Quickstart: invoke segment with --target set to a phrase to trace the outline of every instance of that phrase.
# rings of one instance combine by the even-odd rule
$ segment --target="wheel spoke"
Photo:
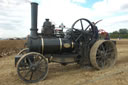
[[[37,66],[38,65],[42,62],[43,58],[41,60],[36,62]]]
[[[110,52],[105,55],[109,57],[112,53]]]
[[[29,68],[21,68],[23,69],[19,69],[19,71],[29,70]]]
[[[103,52],[105,52],[105,48],[104,48],[103,44],[101,45]]]
[[[33,73],[32,71],[30,78],[30,80],[32,80],[33,74]]]
[[[101,60],[100,65],[101,63],[101,67],[104,67],[104,60]]]
[[[78,41],[83,34],[81,33],[76,39],[75,41]]]
[[[31,58],[27,58],[28,61],[31,66],[32,64],[32,63],[30,59]]]
[[[34,57],[34,62],[35,62],[39,60],[39,55],[34,55],[33,59]]]
[[[102,54],[101,50],[98,49],[97,54],[97,55],[101,56]]]
[[[84,30],[82,20],[80,19],[81,26],[82,30]]]
[[[86,32],[87,30],[88,29],[90,25],[88,25],[85,30]]]
[[[110,52],[115,49],[112,48],[105,51],[108,52]]]
[[[28,76],[27,75],[31,72],[30,70],[25,74],[24,78]]]

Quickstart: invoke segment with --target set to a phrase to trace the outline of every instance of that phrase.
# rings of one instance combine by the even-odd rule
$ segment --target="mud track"
[[[117,40],[118,56],[117,62],[116,63],[114,67],[107,69],[98,71],[93,68],[80,68],[79,65],[75,64],[71,64],[66,66],[62,66],[59,64],[53,64],[55,63],[49,64],[49,71],[48,75],[44,81],[41,81],[37,83],[31,84],[32,85],[128,85],[128,40]],[[15,54],[13,54],[13,55],[0,58],[0,85],[25,85],[27,84],[20,80],[17,74],[16,68],[14,66],[14,58]]]

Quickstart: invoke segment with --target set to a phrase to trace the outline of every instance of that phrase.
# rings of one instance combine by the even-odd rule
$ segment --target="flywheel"
[[[117,49],[115,44],[113,44],[115,43],[109,40],[99,40],[95,42],[90,51],[90,61],[93,67],[94,67],[99,70],[101,69],[105,69],[110,67],[114,65],[116,61],[117,57]]]

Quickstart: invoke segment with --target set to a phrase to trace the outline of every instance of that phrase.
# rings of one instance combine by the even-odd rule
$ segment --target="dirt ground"
[[[45,80],[41,81],[40,82],[31,84],[32,85],[128,85],[128,40],[117,40],[118,58],[116,63],[113,67],[108,69],[102,70],[99,71],[93,68],[81,68],[76,64],[71,64],[66,66],[62,66],[59,64],[49,64],[49,72]],[[0,85],[26,85],[26,83],[25,83],[21,80],[20,79],[17,74],[16,68],[14,66],[14,58],[15,54],[11,55],[13,56],[8,56],[0,58]]]
[[[0,57],[4,57],[10,55],[11,55],[18,52],[23,48],[24,48],[24,46],[25,40],[0,40]]]

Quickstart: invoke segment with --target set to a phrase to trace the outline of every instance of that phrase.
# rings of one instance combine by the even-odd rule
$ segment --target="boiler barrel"
[[[42,52],[43,54],[54,53],[68,52],[71,52],[74,48],[75,44],[74,46],[74,42],[63,38],[55,38],[51,39],[47,38],[41,38],[42,44]]]

